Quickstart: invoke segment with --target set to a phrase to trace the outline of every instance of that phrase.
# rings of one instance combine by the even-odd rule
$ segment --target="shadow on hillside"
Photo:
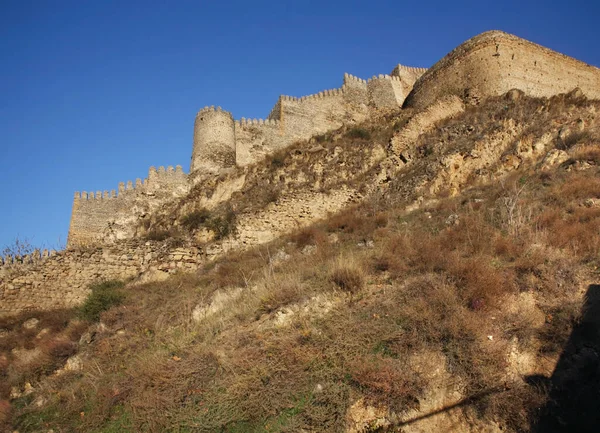
[[[459,401],[456,403],[422,415],[400,422],[393,424],[398,427],[406,426],[440,414],[452,411],[454,409],[474,404],[492,395],[505,392],[507,388],[501,387],[486,390],[472,395]]]
[[[542,409],[536,424],[532,426],[532,432],[539,433],[578,432],[600,432],[600,285],[589,285],[580,321],[574,328],[563,350],[552,376],[548,381],[549,389],[549,398],[547,403]],[[530,383],[538,382],[540,377],[535,376],[527,378]]]

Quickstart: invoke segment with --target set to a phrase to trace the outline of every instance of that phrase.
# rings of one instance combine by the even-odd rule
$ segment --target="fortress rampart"
[[[401,106],[416,80],[426,69],[400,66],[395,68],[392,75],[381,75],[365,80],[346,73],[341,87],[301,97],[280,96],[266,119],[242,119],[234,122],[235,150],[235,162],[237,166],[246,166],[279,149],[284,148],[295,142],[341,127],[345,123],[363,121],[369,114],[369,109],[396,108]],[[194,152],[194,158],[205,160],[212,157],[209,146],[201,146],[201,140],[195,140],[194,149],[206,149],[203,154]],[[214,164],[210,168],[211,173],[217,171],[224,165],[219,166],[218,162],[213,157]],[[228,142],[232,136],[227,132]],[[199,166],[193,161],[192,166]],[[205,112],[207,107],[200,112]]]
[[[234,166],[243,167],[258,161],[268,155],[297,141],[338,128],[349,122],[360,122],[368,116],[371,109],[400,107],[415,81],[426,69],[397,66],[391,75],[380,75],[369,80],[364,80],[345,73],[342,87],[300,97],[280,96],[266,119],[246,119],[234,120],[233,115],[220,107],[206,106],[197,113],[194,124],[193,145],[190,168],[191,178],[184,174],[181,167],[155,170],[151,168],[147,179],[119,184],[119,190],[75,193],[68,239],[68,247],[91,245],[100,240],[104,242],[135,237],[135,223],[165,201],[184,194],[188,191],[193,181]]]
[[[71,307],[81,304],[89,293],[88,287],[91,282],[109,279],[124,279],[135,277],[147,271],[158,272],[164,275],[180,270],[193,270],[206,260],[201,250],[191,247],[170,248],[158,243],[125,241],[101,248],[72,250],[36,255],[35,259],[3,259],[4,264],[0,266],[0,316],[30,309],[47,309]]]
[[[378,75],[367,80],[345,73],[341,87],[301,97],[280,96],[265,119],[246,119],[234,120],[234,116],[220,107],[205,107],[199,111],[195,119],[189,178],[181,169],[151,170],[146,180],[119,186],[119,191],[75,194],[68,243],[71,247],[134,237],[136,224],[161,203],[186,193],[192,184],[234,166],[243,167],[254,163],[273,153],[298,141],[339,128],[343,125],[365,121],[375,110],[396,108],[404,106],[423,109],[444,97],[451,95],[474,100],[504,93],[516,87],[533,96],[548,96],[571,91],[577,86],[590,98],[600,98],[600,69],[594,67],[517,37],[498,31],[491,31],[472,38],[459,46],[430,69],[408,67],[398,64],[389,75]]]
[[[189,189],[189,182],[180,165],[175,168],[170,167],[149,168],[148,176],[145,180],[136,179],[135,184],[131,181],[119,183],[118,191],[76,192],[74,198],[67,244],[68,247],[94,245],[99,239],[110,240],[116,240],[131,237],[132,221],[145,214],[165,201],[185,194]]]
[[[498,31],[491,31],[479,35],[460,45],[432,67],[417,80],[410,95],[404,105],[419,108],[424,108],[445,95],[452,94],[463,97],[469,94],[479,97],[496,96],[514,88],[522,90],[528,95],[536,97],[547,97],[560,93],[567,93],[578,86],[588,98],[600,98],[600,69],[518,37]]]
[[[416,107],[418,111],[391,143],[397,161],[409,160],[411,152],[403,153],[418,137],[438,120],[463,110],[465,99],[500,95],[516,87],[532,96],[546,97],[580,88],[589,98],[600,98],[600,69],[588,65],[517,37],[493,30],[475,37],[459,46],[429,70],[397,65],[389,75],[380,75],[367,80],[345,73],[341,87],[301,97],[280,96],[265,119],[234,119],[232,114],[220,108],[206,107],[199,111],[195,119],[190,174],[185,174],[180,166],[151,168],[146,179],[120,183],[117,190],[75,193],[68,239],[68,249],[60,252],[38,251],[23,257],[0,257],[0,314],[13,313],[31,308],[42,309],[74,306],[87,297],[87,286],[94,280],[135,277],[147,271],[168,273],[178,269],[196,269],[212,251],[201,252],[198,248],[171,248],[166,244],[136,240],[141,223],[164,204],[188,193],[193,184],[235,166],[242,167],[257,162],[266,156],[295,142],[350,124],[363,121],[380,109]],[[263,225],[262,221],[247,232],[245,239],[265,239],[275,231],[272,224]],[[244,176],[239,177],[223,196],[231,197],[231,191],[242,187]],[[277,214],[296,224],[295,215],[309,207],[302,203],[293,216]],[[342,194],[338,209],[349,200],[347,194]],[[333,199],[329,194],[326,200],[330,204]]]

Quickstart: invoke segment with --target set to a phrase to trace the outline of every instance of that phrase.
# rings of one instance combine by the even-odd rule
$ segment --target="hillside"
[[[589,100],[579,91],[538,99],[513,90],[477,100],[448,95],[424,109],[381,109],[370,119],[301,141],[254,164],[224,171],[157,209],[137,226],[136,235],[142,243],[160,242],[166,248],[196,248],[204,254],[198,263],[178,273],[152,269],[131,280],[96,283],[83,307],[43,312],[31,311],[0,319],[0,421],[6,431],[101,432],[143,431],[204,432],[289,432],[462,431],[466,432],[593,431],[598,411],[598,333],[596,308],[600,237],[600,135],[597,100]]]

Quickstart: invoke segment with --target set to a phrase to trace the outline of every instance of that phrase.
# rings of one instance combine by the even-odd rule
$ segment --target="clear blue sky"
[[[600,2],[590,0],[565,2],[535,1],[351,1],[224,1],[0,0],[0,249],[18,237],[38,245],[53,246],[66,242],[73,192],[117,189],[118,182],[146,177],[149,166],[181,164],[187,172],[191,153],[193,120],[197,111],[205,105],[219,105],[233,113],[234,117],[266,117],[279,94],[300,96],[340,86],[344,71],[366,79],[374,74],[389,73],[397,63],[428,67],[466,39],[486,30],[500,29],[531,40],[600,67]]]

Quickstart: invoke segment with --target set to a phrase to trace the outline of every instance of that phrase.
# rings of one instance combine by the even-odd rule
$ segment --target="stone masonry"
[[[600,69],[528,41],[500,31],[489,31],[474,37],[459,46],[432,67],[416,81],[414,88],[405,102],[406,107],[424,108],[441,97],[451,94],[461,97],[480,98],[500,95],[512,89],[520,89],[530,96],[539,97],[548,97],[561,93],[568,93],[578,86],[588,98],[595,99],[600,98]]]
[[[123,280],[136,277],[148,271],[166,275],[177,270],[195,270],[206,258],[200,249],[193,247],[169,247],[161,243],[151,242],[120,241],[108,246],[93,248],[83,248],[58,252],[41,254],[35,253],[31,256],[20,258],[9,257],[0,259],[0,316],[30,309],[47,309],[71,307],[81,304],[89,293],[88,285],[96,281],[115,279]]]

